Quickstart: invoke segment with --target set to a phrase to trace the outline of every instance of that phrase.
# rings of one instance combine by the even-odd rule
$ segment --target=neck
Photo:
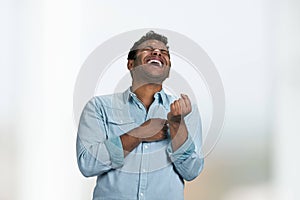
[[[139,100],[141,100],[147,110],[149,110],[148,109],[154,100],[154,94],[162,90],[162,84],[151,83],[142,85],[137,84],[133,82],[132,87],[132,92],[134,92],[137,96]]]

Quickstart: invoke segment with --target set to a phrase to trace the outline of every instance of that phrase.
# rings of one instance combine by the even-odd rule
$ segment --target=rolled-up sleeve
[[[123,166],[124,160],[123,149],[120,137],[107,137],[107,128],[105,124],[105,117],[98,102],[93,98],[88,102],[84,108],[80,119],[77,136],[76,150],[77,154],[77,159],[79,168],[83,175],[87,177],[99,175],[113,169],[119,168]]]
[[[185,118],[185,122],[188,130],[188,138],[177,150],[173,152],[171,142],[167,148],[167,152],[176,170],[182,178],[188,181],[195,179],[199,175],[203,168],[204,160],[201,151],[202,136],[202,132],[201,119],[198,111],[197,106],[193,106],[192,112]]]

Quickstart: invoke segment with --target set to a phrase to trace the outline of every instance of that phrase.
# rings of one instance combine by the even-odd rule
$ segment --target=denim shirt
[[[176,99],[172,96],[167,94],[162,90],[154,95],[154,100],[147,112],[142,103],[129,88],[125,92],[102,96],[96,96],[89,101],[84,108],[80,120],[77,138],[77,159],[79,168],[83,175],[87,177],[97,176],[97,181],[93,195],[93,200],[138,200],[178,200],[183,200],[184,180],[192,180],[198,176],[203,168],[203,158],[201,155],[201,122],[199,113],[196,106],[192,106],[192,112],[184,118],[188,131],[188,138],[175,152],[172,150],[171,141],[169,133],[167,139],[154,142],[142,142],[131,152],[124,158],[123,148],[120,137],[123,134],[139,126],[144,122],[152,118],[158,118],[167,119],[167,115],[170,110],[170,104]]]

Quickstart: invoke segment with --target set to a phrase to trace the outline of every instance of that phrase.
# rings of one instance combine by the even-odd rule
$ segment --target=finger
[[[177,100],[174,102],[176,110],[175,112],[176,114],[174,115],[179,115],[181,110],[180,102]]]
[[[191,112],[192,108],[190,99],[189,99],[188,95],[181,94],[186,106],[187,110],[185,111],[190,112]]]
[[[171,105],[171,112],[172,114],[175,113],[176,109],[174,101]]]
[[[188,96],[189,95],[182,94],[183,100],[184,100],[186,105],[190,107],[191,107],[191,102]]]
[[[182,115],[183,114],[186,112],[187,108],[187,107],[183,98],[180,98],[179,100],[180,104],[181,108],[180,106],[181,110],[180,109]]]
[[[184,105],[184,106],[188,106],[187,98],[186,95],[182,94],[181,95],[182,98],[181,99]]]

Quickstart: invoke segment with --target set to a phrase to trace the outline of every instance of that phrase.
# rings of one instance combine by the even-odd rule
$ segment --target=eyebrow
[[[149,47],[152,49],[160,49],[158,50],[168,51],[168,49],[154,48],[153,46],[147,45],[149,46],[146,46],[142,49]]]

